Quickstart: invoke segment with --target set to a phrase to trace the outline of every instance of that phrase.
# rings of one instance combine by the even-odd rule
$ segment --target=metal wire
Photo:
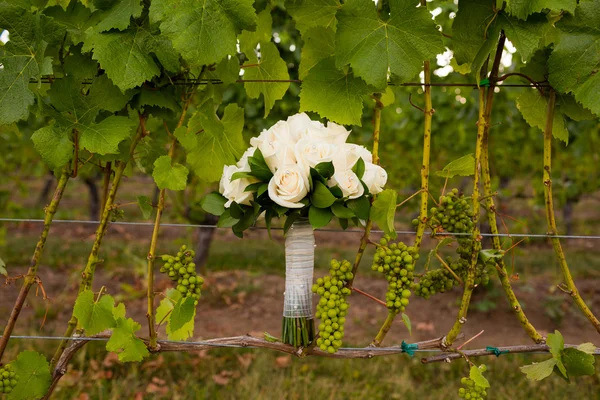
[[[488,237],[532,238],[549,238],[572,239],[584,240],[588,239],[593,240],[600,240],[600,235],[561,235],[517,233],[513,234],[499,233],[500,234],[481,233],[481,236]],[[230,229],[225,227],[218,227],[217,225],[203,224],[165,223],[161,223],[162,227],[196,228],[215,229]],[[0,218],[0,222],[13,222],[44,223],[44,219],[12,218]],[[155,223],[149,222],[117,221],[110,223],[115,225],[144,226],[153,227]],[[314,231],[321,232],[352,233],[364,233],[363,230],[353,229],[333,229],[321,228]],[[67,220],[55,219],[52,223],[90,224],[99,224],[101,221],[83,220]],[[435,234],[438,236],[471,236],[471,233],[459,233],[444,232]],[[399,235],[415,235],[416,231],[395,231]],[[257,226],[249,229],[258,230],[267,230],[267,227]],[[371,233],[385,233],[381,230],[371,230]],[[273,227],[270,230],[283,230],[283,228]],[[430,231],[423,234],[430,235]]]

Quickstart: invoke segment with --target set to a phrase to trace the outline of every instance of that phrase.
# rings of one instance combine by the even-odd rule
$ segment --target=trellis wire
[[[465,87],[478,88],[478,85],[470,83],[450,83],[436,82],[427,84],[418,82],[414,82],[398,83],[388,82],[388,86],[417,87],[423,86],[438,87]],[[224,84],[220,79],[205,79],[203,80],[189,79],[187,80],[175,80],[171,81],[171,85],[181,86],[190,85],[205,85],[210,83],[215,84]],[[242,79],[234,81],[237,83],[301,83],[304,81],[297,79],[267,79],[263,80],[257,79]],[[529,87],[534,88],[545,87],[549,87],[549,85],[543,83],[535,84],[502,84],[498,82],[498,87]],[[63,78],[43,78],[39,81],[34,79],[30,80],[29,84],[50,84],[52,81]],[[93,80],[86,80],[81,82],[84,84],[91,84]]]
[[[572,239],[584,240],[588,239],[595,240],[600,240],[600,235],[560,235],[517,233],[512,234],[504,233],[495,234],[487,233],[481,233],[481,236],[486,237],[532,238],[549,238]],[[226,227],[220,227],[216,225],[206,224],[165,223],[161,223],[162,227],[196,228],[213,229],[231,229]],[[9,222],[44,223],[44,219],[16,218],[0,218],[0,222]],[[364,230],[352,229],[335,229],[319,228],[314,231],[321,232],[350,233],[364,233]],[[142,226],[153,227],[155,223],[149,222],[121,221],[115,221],[110,224],[119,225]],[[55,219],[52,223],[89,224],[99,224],[101,221],[85,220],[67,220]],[[435,235],[438,236],[470,236],[470,233],[462,233],[442,232]],[[407,231],[401,230],[395,232],[399,235],[415,235],[416,231]],[[267,230],[268,228],[260,226],[249,228],[253,230]],[[385,233],[381,230],[371,230],[371,233]],[[277,227],[271,227],[270,230],[283,230],[283,228]],[[431,235],[430,231],[424,234]]]

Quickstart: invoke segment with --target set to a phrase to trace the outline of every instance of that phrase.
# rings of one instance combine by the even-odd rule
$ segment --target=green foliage
[[[304,35],[310,28],[317,27],[331,28],[335,31],[336,21],[336,13],[341,6],[340,0],[285,0],[286,9],[293,18],[296,24],[296,28]]]
[[[77,319],[79,324],[85,329],[87,335],[95,335],[107,329],[115,327],[116,322],[113,314],[114,302],[113,296],[105,295],[96,300],[94,298],[94,293],[90,290],[86,290],[79,294],[75,304],[73,313]]]
[[[370,216],[373,221],[387,234],[394,238],[396,237],[396,233],[394,225],[394,217],[397,205],[397,192],[392,189],[387,189],[377,195],[377,196],[372,205]]]
[[[548,100],[537,91],[529,90],[530,91],[525,91],[517,98],[517,106],[525,119],[531,126],[539,128],[543,131],[545,129],[547,106]],[[552,129],[552,133],[555,138],[568,143],[569,135],[565,125],[564,118],[560,112],[555,112],[553,118]]]
[[[166,323],[166,332],[169,340],[185,340],[193,335],[194,327],[194,318],[196,310],[192,300],[190,308],[190,301],[183,297],[180,292],[174,289],[168,289],[165,298],[161,301],[159,306],[156,311],[156,321]],[[175,328],[171,321],[176,306],[178,306],[178,315],[175,321]]]
[[[143,219],[149,219],[151,216],[153,211],[153,207],[150,199],[146,196],[138,196],[137,198],[137,202],[140,209],[142,213]]]
[[[142,326],[131,318],[117,317],[115,327],[114,327],[110,338],[106,345],[106,349],[118,354],[119,361],[124,362],[129,362],[140,361],[149,355],[148,349],[143,341],[136,336],[136,333]]]
[[[154,166],[153,177],[159,189],[167,189],[177,191],[184,190],[187,184],[187,179],[189,171],[186,167],[178,163],[173,164],[170,156],[162,156],[155,161]]]
[[[458,175],[461,176],[470,176],[474,174],[475,170],[475,160],[472,154],[468,154],[447,164],[442,170],[436,171],[436,175],[446,178],[452,178]]]
[[[429,13],[425,7],[416,7],[417,2],[413,0],[390,0],[391,17],[385,22],[378,17],[375,4],[369,0],[350,0],[345,3],[337,14],[338,23],[336,33],[336,66],[340,68],[348,64],[353,68],[355,74],[378,89],[382,89],[386,87],[388,69],[402,82],[408,81],[421,71],[423,60],[428,59],[443,51],[441,36],[436,29]]]
[[[34,351],[23,351],[18,355],[16,360],[11,363],[17,378],[17,384],[13,389],[11,393],[7,395],[7,400],[26,400],[37,399],[43,397],[50,385],[51,381],[51,376],[49,364],[44,356]]]
[[[506,9],[509,14],[521,19],[526,20],[529,15],[548,9],[552,11],[559,11],[563,10],[573,13],[577,4],[577,0],[506,0],[507,5]]]

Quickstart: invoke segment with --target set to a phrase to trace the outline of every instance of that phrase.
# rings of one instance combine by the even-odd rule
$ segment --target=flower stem
[[[551,150],[552,134],[556,97],[554,90],[550,90],[546,116],[546,123],[544,133],[544,156],[543,179],[546,215],[549,235],[557,235],[557,229],[554,212],[553,201],[551,171]],[[555,237],[551,239],[555,253],[558,259],[561,270],[569,293],[578,307],[594,327],[600,334],[600,322],[594,315],[580,295],[573,279],[562,248],[559,238]]]
[[[81,278],[79,289],[79,294],[91,288],[96,266],[100,261],[98,257],[101,244],[109,224],[112,208],[123,173],[129,161],[133,160],[135,148],[139,142],[146,134],[145,121],[146,117],[140,114],[140,122],[135,136],[130,146],[128,160],[120,162],[115,170],[115,175],[108,196],[104,205],[103,211],[100,223],[96,231],[96,237],[94,242]],[[62,339],[51,361],[51,369],[54,369],[68,343],[68,339]],[[73,333],[77,325],[77,318],[72,314],[67,328],[63,337],[70,337]]]
[[[63,168],[51,201],[45,209],[44,227],[35,248],[27,274],[26,274],[18,296],[13,307],[0,341],[0,362],[21,310],[31,287],[37,280],[37,272],[39,263],[55,213],[61,200],[70,176],[70,169],[68,165]]]

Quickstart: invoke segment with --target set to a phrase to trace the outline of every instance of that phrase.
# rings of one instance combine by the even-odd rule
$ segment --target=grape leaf
[[[186,167],[178,163],[172,164],[170,156],[160,156],[154,163],[153,177],[159,189],[167,189],[177,191],[184,190],[187,184],[188,170]]]
[[[257,18],[251,0],[207,0],[200,2],[193,0],[153,0],[150,9],[150,16],[153,21],[161,21],[160,27],[163,34],[170,38],[174,46],[190,64],[205,65],[218,62],[229,54],[236,54],[236,46],[237,36],[243,29],[254,30],[257,24]]]
[[[169,321],[169,326],[172,331],[177,331],[180,329],[194,318],[196,309],[194,303],[195,299],[191,297],[185,297],[187,298],[182,298],[174,304],[173,309]]]
[[[133,108],[141,110],[146,110],[150,113],[157,113],[169,110],[173,116],[181,111],[181,106],[178,100],[178,95],[180,95],[173,86],[167,86],[156,89],[152,89],[142,86],[138,92],[133,98],[131,104]]]
[[[112,31],[103,33],[89,32],[84,42],[83,51],[93,51],[93,59],[97,60],[108,76],[123,92],[128,89],[136,87],[160,74],[160,70],[150,53],[156,49],[151,45],[157,43],[152,40],[152,36],[143,26],[121,32]]]
[[[412,326],[411,321],[408,315],[404,313],[402,313],[401,316],[404,323],[409,333],[409,336],[412,336]]]
[[[241,51],[248,56],[253,55],[255,49],[259,43],[267,43],[271,41],[272,35],[272,22],[271,11],[269,7],[268,7],[257,15],[258,20],[256,29],[252,31],[248,30],[244,30],[238,37]]]
[[[545,130],[547,106],[547,99],[536,90],[525,90],[517,99],[517,107],[526,121],[530,126],[540,128],[538,129]],[[568,145],[569,136],[562,113],[557,110],[555,110],[553,118],[552,133],[555,138],[563,141]]]
[[[137,196],[137,202],[140,209],[142,213],[143,219],[149,219],[151,216],[153,211],[153,207],[150,199],[146,196]]]
[[[106,345],[107,350],[118,354],[119,361],[124,362],[141,361],[150,354],[145,344],[141,339],[137,338],[135,334],[141,327],[141,325],[130,318],[119,317],[116,321],[116,325],[113,330],[112,334]]]
[[[474,174],[475,170],[475,160],[472,154],[468,154],[453,161],[448,164],[440,171],[436,171],[436,175],[446,178],[452,178],[457,175],[462,176],[469,176]]]
[[[0,31],[7,29],[10,34],[10,40],[0,47],[0,87],[0,125],[9,124],[26,118],[29,114],[28,108],[34,103],[34,95],[29,84],[30,79],[38,79],[43,75],[52,73],[51,57],[44,57],[50,36],[45,40],[44,35],[48,18],[42,15],[33,15],[25,5],[8,4],[4,2],[0,4]]]
[[[220,180],[224,165],[233,165],[246,149],[242,135],[243,123],[243,111],[236,104],[229,104],[225,109],[222,120],[219,120],[215,113],[213,101],[212,98],[203,104],[191,118],[188,124],[188,131],[186,135],[196,135],[196,141],[187,141],[181,145],[187,145],[187,162],[198,177],[207,182],[214,182]]]
[[[54,6],[58,6],[62,7],[66,12],[68,6],[71,1],[72,0],[49,0],[45,7],[47,8],[50,7]]]
[[[595,360],[594,356],[574,348],[566,348],[561,351],[561,358],[567,371],[569,376],[575,376],[594,375],[595,371],[594,364]]]
[[[81,127],[81,132],[80,146],[86,149],[92,153],[103,154],[119,154],[119,144],[130,136],[131,130],[138,124],[127,117],[117,116],[110,116],[96,124],[91,124]]]
[[[336,24],[336,13],[341,6],[340,0],[285,0],[285,8],[295,21],[296,27],[301,33],[303,38],[308,29],[316,26],[328,28],[335,30]]]
[[[165,298],[161,301],[156,313],[156,320],[160,322],[162,321],[166,321],[166,332],[169,340],[185,340],[193,335],[194,329],[194,319],[196,310],[194,306],[192,318],[177,330],[173,330],[170,322],[171,314],[175,304],[179,302],[183,298],[180,292],[174,289],[168,289]]]
[[[299,67],[299,75],[300,79],[304,79],[310,70],[320,61],[331,56],[331,55],[335,53],[335,31],[330,27],[324,27],[318,26],[308,29],[302,36],[305,43],[302,49],[300,66]]]
[[[370,214],[371,219],[387,234],[395,238],[397,235],[394,226],[394,220],[397,203],[397,192],[391,189],[387,189],[377,195],[376,199],[373,201]]]
[[[550,349],[550,352],[556,361],[556,366],[561,373],[566,379],[568,377],[566,369],[562,361],[561,355],[564,348],[564,339],[561,333],[557,330],[554,331],[556,332],[548,334],[546,342]]]
[[[96,302],[94,298],[94,293],[90,290],[86,290],[78,295],[75,304],[73,314],[78,320],[79,324],[85,329],[87,335],[94,335],[115,326],[116,321],[113,315],[114,301],[113,297],[109,295],[104,295]]]
[[[339,68],[349,63],[355,74],[380,90],[386,87],[388,70],[397,76],[401,82],[408,81],[421,71],[423,61],[445,51],[440,35],[426,7],[416,7],[417,2],[413,0],[389,0],[391,12],[389,20],[385,21],[378,18],[375,4],[370,0],[347,0],[337,14],[336,47],[336,66]]]
[[[575,12],[575,16],[565,16],[556,25],[560,32],[559,35],[560,39],[549,58],[549,82],[556,90],[566,93],[573,93],[577,101],[597,115],[600,115],[600,76],[597,72],[600,67],[600,59],[597,55],[600,51],[600,3],[593,1],[580,3]]]
[[[488,56],[496,47],[497,39],[502,29],[505,33],[507,38],[512,42],[519,52],[523,61],[527,61],[539,47],[550,25],[545,16],[540,14],[532,16],[525,22],[493,8],[493,3],[487,0],[459,0],[459,9],[453,23],[453,33],[452,48],[457,64],[470,66],[470,71],[478,76],[479,70]]]
[[[577,346],[577,350],[579,350],[587,354],[594,354],[596,350],[596,346],[590,342],[586,342],[588,343],[584,343]]]
[[[51,170],[56,170],[63,167],[72,159],[73,153],[73,144],[70,139],[68,132],[54,129],[52,125],[40,129],[34,132],[31,137],[34,144],[34,147]]]
[[[470,369],[470,373],[469,376],[471,380],[473,380],[476,385],[485,388],[489,388],[490,386],[489,381],[483,376],[482,369],[478,367],[473,365]]]
[[[224,58],[217,66],[215,72],[216,76],[222,81],[224,86],[234,83],[240,78],[240,67],[239,60],[237,56],[233,56],[230,58]]]
[[[341,124],[352,124],[361,126],[361,118],[363,106],[363,97],[374,91],[361,79],[356,77],[348,70],[344,71],[336,68],[334,57],[329,57],[320,61],[309,71],[302,84],[300,95],[300,111],[311,111],[318,112],[321,116]]]
[[[273,42],[271,42],[261,43],[260,52],[261,56],[259,60],[253,51],[249,56],[249,63],[259,65],[245,69],[244,80],[289,80],[286,62],[280,56],[279,51]],[[257,98],[262,94],[264,98],[265,117],[268,115],[276,100],[282,99],[290,85],[290,82],[247,82],[244,84],[247,93],[250,98]]]
[[[547,377],[551,375],[557,362],[557,360],[553,358],[549,359],[539,363],[533,363],[533,364],[520,367],[520,370],[526,375],[528,379],[536,381],[540,381]]]
[[[131,17],[138,18],[141,14],[143,10],[143,6],[140,4],[140,0],[122,0],[115,2],[111,8],[101,13],[101,19],[93,29],[97,32],[103,32],[112,29],[125,30],[129,26]]]
[[[512,15],[523,20],[526,20],[528,16],[534,13],[543,11],[545,9],[549,9],[552,11],[559,11],[564,10],[573,13],[577,4],[577,0],[506,0],[506,11]]]
[[[13,389],[11,393],[7,395],[7,400],[26,400],[42,398],[50,386],[51,380],[51,376],[49,364],[44,356],[34,351],[23,351],[18,355],[16,360],[11,363],[17,378],[17,384]]]

